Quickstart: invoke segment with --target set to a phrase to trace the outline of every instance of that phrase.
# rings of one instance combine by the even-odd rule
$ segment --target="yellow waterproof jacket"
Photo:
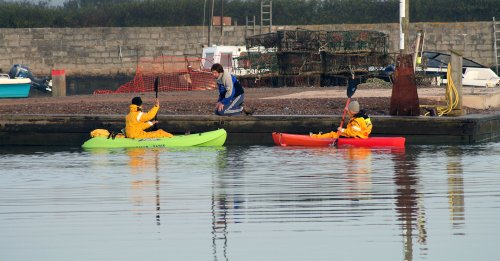
[[[130,111],[126,118],[126,125],[125,130],[127,138],[151,138],[172,137],[173,135],[169,133],[162,130],[153,131],[149,132],[145,132],[144,130],[154,125],[150,120],[154,118],[157,113],[159,109],[159,106],[155,106],[150,109],[147,113],[141,112],[141,107],[134,104],[129,105]]]
[[[370,134],[372,130],[372,124],[370,119],[367,115],[366,118],[362,115],[356,118],[356,114],[348,123],[346,128],[341,132],[341,136],[366,139]]]
[[[341,137],[359,138],[366,139],[370,134],[372,130],[372,124],[370,119],[367,114],[362,110],[350,119],[346,127],[340,134]],[[328,133],[322,134],[312,134],[311,137],[320,138],[338,138],[337,131],[333,131]]]

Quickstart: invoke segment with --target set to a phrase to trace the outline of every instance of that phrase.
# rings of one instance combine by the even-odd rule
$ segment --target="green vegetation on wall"
[[[214,15],[220,15],[221,9],[221,0],[69,0],[61,6],[51,6],[48,1],[35,4],[27,2],[5,2],[0,0],[0,27],[5,28],[78,27],[137,27],[160,26],[191,26],[207,24],[212,2],[215,2]],[[395,23],[399,21],[399,0],[273,0],[273,25],[297,25],[355,23]],[[493,16],[497,15],[500,21],[500,6],[497,0],[410,0],[410,22],[450,22],[491,21]],[[224,16],[229,16],[240,25],[244,25],[246,16],[252,17],[256,16],[258,24],[260,16],[260,0],[223,0]]]

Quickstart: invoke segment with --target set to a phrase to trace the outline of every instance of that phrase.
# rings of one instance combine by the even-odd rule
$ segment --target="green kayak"
[[[223,146],[227,136],[227,132],[223,129],[218,129],[218,130],[194,134],[175,136],[171,138],[156,138],[140,139],[118,138],[95,137],[88,140],[81,146],[85,149],[106,148],[150,148],[173,147],[209,146]]]

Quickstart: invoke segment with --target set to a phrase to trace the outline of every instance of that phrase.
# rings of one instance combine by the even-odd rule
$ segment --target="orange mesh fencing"
[[[134,78],[129,82],[122,85],[116,90],[96,90],[93,94],[125,93],[148,92],[154,92],[154,81],[158,76],[159,82],[159,92],[172,91],[210,90],[215,89],[216,85],[212,75],[209,70],[203,68],[202,58],[178,56],[162,56],[155,58],[144,58],[139,61]]]

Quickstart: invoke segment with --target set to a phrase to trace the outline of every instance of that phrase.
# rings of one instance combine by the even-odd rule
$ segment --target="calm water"
[[[360,149],[315,149],[254,146],[250,147],[204,148],[149,150],[82,151],[78,148],[0,148],[0,260],[291,260],[500,260],[500,142],[474,146],[412,146],[403,151]]]

